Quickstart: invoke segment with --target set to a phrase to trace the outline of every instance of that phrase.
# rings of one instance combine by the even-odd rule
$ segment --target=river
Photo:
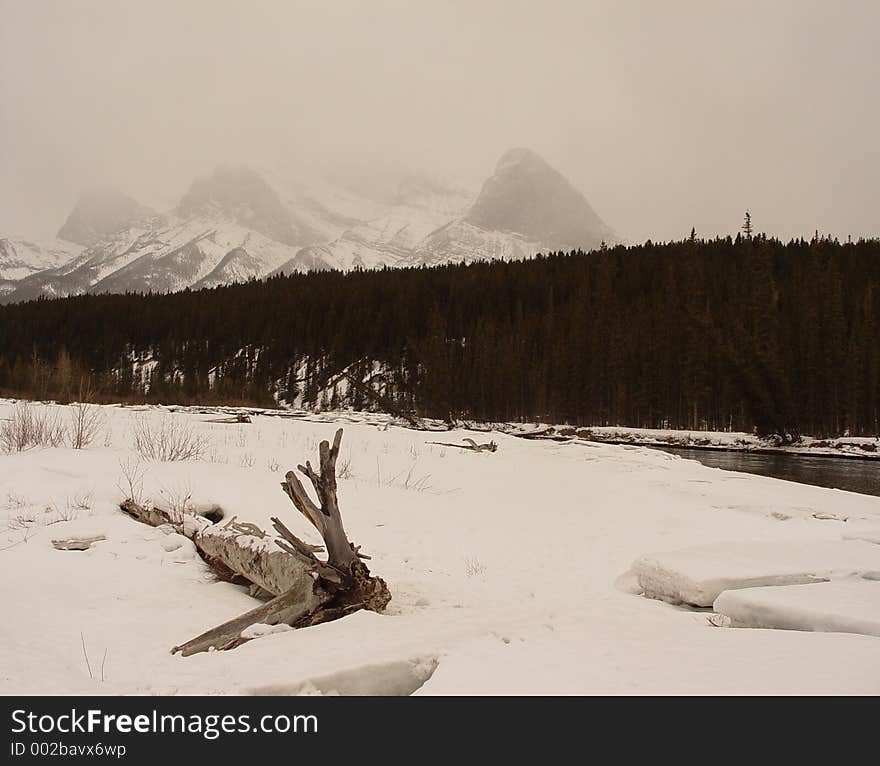
[[[661,447],[666,451],[711,467],[772,477],[812,485],[840,489],[869,495],[880,496],[880,460],[860,460],[825,457],[804,456],[795,454],[761,454],[742,452],[672,447]]]

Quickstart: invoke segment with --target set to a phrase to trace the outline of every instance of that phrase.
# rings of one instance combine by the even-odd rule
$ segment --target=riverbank
[[[595,426],[585,427],[544,423],[487,422],[461,420],[452,425],[441,420],[426,418],[407,419],[383,412],[344,410],[317,411],[278,407],[167,404],[101,405],[133,412],[159,409],[174,413],[197,415],[213,415],[226,418],[262,416],[316,422],[336,422],[367,423],[381,427],[395,426],[409,429],[436,432],[463,429],[479,432],[497,432],[526,439],[542,439],[560,442],[578,440],[614,445],[626,445],[650,447],[665,447],[775,455],[785,454],[865,460],[880,460],[880,435],[872,437],[857,437],[843,436],[825,439],[802,436],[797,444],[779,445],[770,437],[762,437],[744,432],[730,432],[635,428],[619,426]],[[0,404],[14,404],[18,399],[0,399]],[[55,405],[54,401],[35,403]]]
[[[778,445],[771,439],[741,432],[719,432],[632,428],[613,426],[587,427],[575,427],[541,424],[484,424],[492,429],[524,438],[563,440],[578,439],[606,444],[654,447],[675,447],[693,449],[741,452],[775,455],[786,454],[866,460],[880,460],[880,437],[840,437],[832,439],[819,439],[804,435],[796,445]],[[478,424],[467,424],[473,429],[479,428]]]

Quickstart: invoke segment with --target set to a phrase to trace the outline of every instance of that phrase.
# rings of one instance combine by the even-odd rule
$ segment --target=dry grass
[[[485,566],[474,556],[465,557],[465,573],[468,578],[482,575],[486,570]]]
[[[139,417],[133,421],[134,449],[143,459],[166,462],[202,459],[210,443],[207,437],[197,433],[184,421],[166,414],[157,420],[146,417]]]
[[[248,451],[240,456],[239,465],[243,468],[252,468],[255,464],[255,458],[253,454]]]
[[[22,400],[14,405],[11,417],[0,425],[0,449],[8,453],[19,452],[36,447],[60,447],[66,442],[67,428],[58,410],[46,405],[36,405]]]
[[[427,474],[418,477],[415,472],[418,461],[413,462],[408,471],[386,476],[382,476],[379,458],[377,456],[377,470],[376,474],[377,486],[395,487],[410,491],[424,492],[430,490],[432,485],[429,482],[431,475]]]
[[[337,478],[345,480],[353,479],[354,475],[351,467],[352,463],[351,453],[347,457],[338,464],[337,471]]]

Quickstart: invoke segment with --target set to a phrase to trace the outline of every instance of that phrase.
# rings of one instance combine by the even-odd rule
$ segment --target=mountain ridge
[[[359,167],[348,178],[342,169],[311,185],[299,177],[286,184],[279,173],[263,172],[243,164],[223,164],[192,182],[172,211],[162,215],[114,190],[88,191],[82,196],[59,232],[89,243],[47,253],[41,270],[39,252],[31,253],[29,268],[15,270],[0,248],[0,300],[8,302],[88,292],[168,291],[212,286],[296,271],[417,266],[499,259],[523,259],[540,252],[593,248],[618,239],[574,186],[531,149],[517,148],[504,152],[478,194],[422,173],[369,172]]]

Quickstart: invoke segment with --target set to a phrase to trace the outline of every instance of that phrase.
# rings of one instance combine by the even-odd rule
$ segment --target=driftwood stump
[[[328,558],[324,562],[315,555],[323,548],[310,545],[298,538],[276,517],[272,522],[280,538],[271,541],[286,554],[282,563],[277,560],[279,551],[266,545],[266,534],[253,525],[228,523],[226,527],[206,526],[196,531],[193,540],[203,555],[221,563],[271,593],[276,593],[282,583],[286,588],[269,601],[172,649],[172,653],[180,653],[184,656],[203,651],[230,649],[248,640],[240,634],[248,627],[259,622],[271,625],[283,623],[296,627],[305,627],[338,618],[359,609],[382,612],[392,597],[383,579],[371,575],[362,559],[367,558],[349,541],[344,529],[337,498],[336,465],[343,432],[341,428],[335,434],[332,447],[325,439],[319,445],[319,471],[315,471],[309,462],[297,467],[311,482],[317,495],[317,504],[312,500],[294,471],[288,472],[281,486],[295,506],[318,531],[324,542]],[[262,551],[253,551],[254,538],[263,543]],[[235,541],[240,535],[249,538],[245,545],[237,545]],[[146,514],[166,523],[161,514]]]

